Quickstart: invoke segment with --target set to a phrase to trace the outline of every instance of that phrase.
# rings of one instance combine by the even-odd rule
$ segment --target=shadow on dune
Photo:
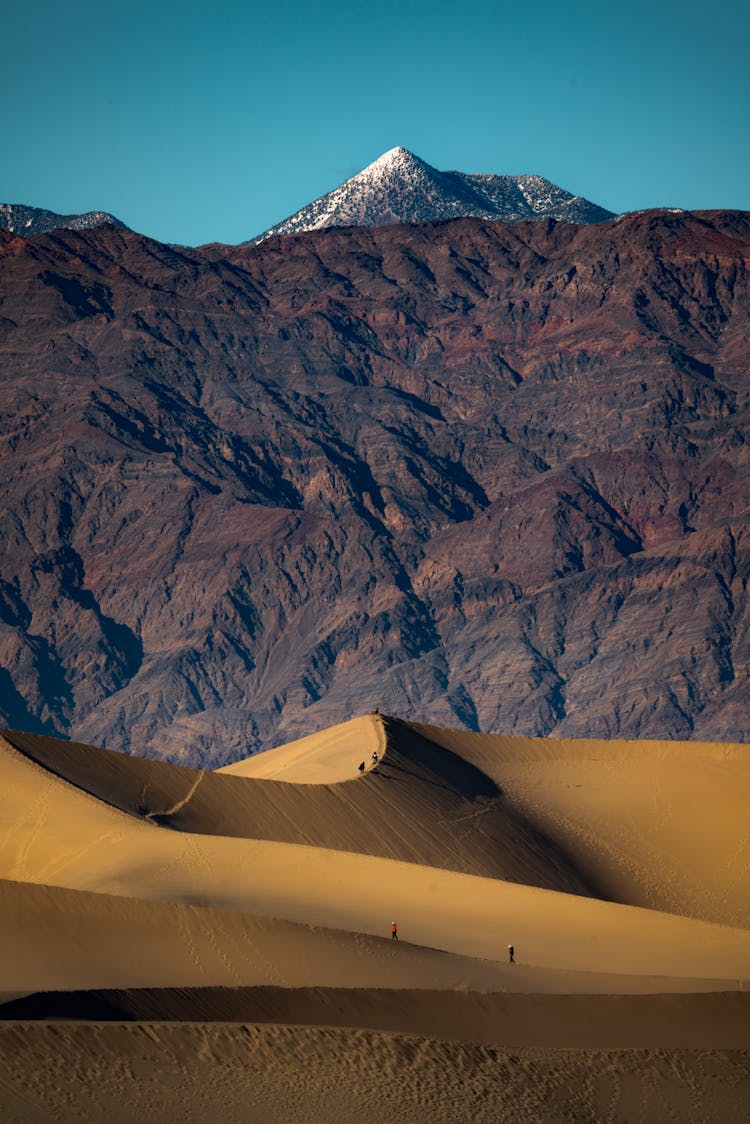
[[[0,1021],[185,1022],[212,1022],[353,1027],[415,1034],[447,1040],[474,1040],[514,1046],[553,1046],[587,1048],[706,1048],[747,1049],[750,1045],[750,993],[657,994],[639,995],[535,995],[377,988],[268,987],[155,988],[37,993],[0,1006]]]
[[[382,716],[387,747],[378,765],[363,776],[332,784],[303,784],[195,770],[162,762],[147,760],[45,736],[6,731],[2,735],[19,751],[52,773],[112,806],[162,829],[310,845],[374,855],[594,897],[606,896],[596,882],[575,865],[561,845],[554,845],[512,806],[493,779],[458,754],[434,743],[403,721]]]

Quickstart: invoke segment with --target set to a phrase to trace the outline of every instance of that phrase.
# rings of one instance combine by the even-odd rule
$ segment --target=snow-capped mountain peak
[[[256,243],[271,236],[327,227],[374,226],[442,220],[464,217],[518,221],[551,217],[564,221],[590,223],[615,218],[612,213],[560,188],[538,175],[513,176],[439,171],[402,146],[396,146],[383,154],[354,177],[250,241]]]
[[[430,168],[427,164],[414,154],[402,146],[398,146],[389,150],[368,166],[359,175],[368,175],[397,174],[408,175],[421,168]]]
[[[419,161],[409,150],[402,146],[397,146],[382,154],[380,157],[369,166],[371,168],[384,167],[405,162]]]
[[[107,212],[96,211],[80,214],[64,215],[41,208],[33,207],[22,204],[0,204],[0,228],[23,237],[27,237],[60,229],[84,230],[103,225],[110,225],[127,230],[125,224]]]

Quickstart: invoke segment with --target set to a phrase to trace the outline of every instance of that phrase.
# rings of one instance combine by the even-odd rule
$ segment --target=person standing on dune
[[[394,920],[391,926],[391,930],[392,940],[398,941],[398,929],[396,921]]]
[[[514,955],[514,946],[511,944],[508,945],[509,964],[515,964]]]

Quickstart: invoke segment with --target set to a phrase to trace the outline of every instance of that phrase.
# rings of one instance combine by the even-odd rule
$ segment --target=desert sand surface
[[[562,1122],[700,1121],[709,1124],[745,1124],[750,1077],[748,1054],[734,1050],[586,1050],[518,1047],[508,1050],[489,1043],[448,1043],[437,1038],[339,1028],[205,1023],[59,1024],[0,1024],[3,1112],[5,1124],[58,1124],[59,1120],[88,1122],[173,1121],[197,1124],[216,1119],[233,1124],[286,1124],[295,1120],[317,1124],[420,1124]]]
[[[525,814],[554,845],[563,845],[570,859],[606,887],[604,895],[615,900],[736,925],[750,926],[750,747],[742,744],[652,741],[531,739],[484,735],[417,726],[423,734],[466,759],[493,778],[515,808]]]
[[[34,761],[47,776],[46,795],[35,789],[37,806],[48,807],[57,821],[68,822],[73,794],[66,791],[64,812],[60,807],[61,791],[52,784],[56,777],[97,798],[96,822],[102,822],[102,802],[133,817],[183,833],[305,844],[329,849],[376,855],[577,893],[596,892],[568,859],[562,846],[553,847],[504,799],[495,782],[466,760],[433,744],[404,725],[374,768],[361,778],[356,770],[368,746],[385,744],[385,724],[373,715],[335,728],[333,748],[326,745],[325,732],[307,740],[304,754],[295,747],[289,759],[283,746],[262,756],[280,757],[287,780],[249,779],[239,773],[199,771],[121,755],[45,737],[7,733],[5,769],[20,794],[28,782],[27,766]],[[349,773],[345,782],[318,784],[295,780],[296,771],[308,778],[316,752],[322,752],[330,770]],[[12,761],[13,746],[22,753],[23,761]],[[77,815],[85,815],[79,798]]]
[[[258,754],[218,770],[222,774],[290,781],[297,784],[311,783],[329,784],[356,778],[359,774],[359,765],[363,764],[366,770],[373,768],[373,753],[382,758],[386,747],[384,723],[371,720],[375,715],[352,720],[288,743],[269,753]],[[360,762],[356,760],[358,754],[352,752],[355,746],[361,755]]]
[[[483,736],[408,724],[373,713],[218,771],[198,771],[7,730],[0,740],[0,911],[4,956],[0,960],[0,1104],[3,1120],[209,1119],[276,1121],[491,1120],[741,1120],[750,1095],[750,752],[742,746],[677,743],[575,742]],[[514,943],[517,963],[507,963],[507,944]]]

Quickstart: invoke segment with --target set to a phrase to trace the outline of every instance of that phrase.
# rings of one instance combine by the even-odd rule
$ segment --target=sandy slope
[[[391,940],[354,932],[330,930],[237,912],[11,882],[0,882],[0,903],[4,956],[0,960],[0,990],[36,991],[118,987],[161,987],[277,985],[288,989],[308,986],[502,989],[509,973],[506,966],[409,944],[395,946]],[[716,989],[716,983],[707,980],[699,989]]]
[[[388,1119],[432,1105],[437,1119],[484,1119],[475,1081],[486,1062],[488,1045],[525,1049],[653,1048],[665,1051],[647,1095],[627,1092],[654,1062],[616,1061],[618,1095],[634,1119],[650,1120],[660,1097],[675,1097],[674,1072],[690,1073],[691,1105],[705,1112],[707,1072],[723,1073],[724,1119],[731,1120],[736,1102],[726,1089],[747,1087],[747,1065],[716,1051],[747,1048],[750,953],[747,802],[749,771],[745,747],[559,743],[459,734],[368,716],[212,775],[12,732],[0,741],[0,940],[0,993],[117,989],[122,1017],[305,1023],[306,1071],[318,1074],[303,1116],[280,1115],[294,1058],[278,1065],[252,1119]],[[406,1056],[421,1055],[425,1065],[407,1069],[412,1086],[380,1101],[386,1115],[344,1115],[330,1043],[353,1042],[389,1057],[400,1034]],[[23,1093],[18,1076],[34,1048],[45,1058],[55,1041],[66,1058],[78,1040],[72,1028],[60,1037],[19,1026],[16,1038],[0,1027],[11,1052],[0,1071],[0,1103],[10,1119],[23,1119]],[[568,1080],[594,1106],[600,1094],[588,1052],[561,1065],[546,1053],[539,1072],[553,1101],[559,1081]],[[499,1103],[517,1086],[500,1119],[540,1120],[518,1090],[534,1068],[517,1060],[513,1079],[485,1083]],[[187,1046],[196,1031],[186,1028],[183,1040],[164,1030],[151,1039],[153,1072],[173,1064],[182,1090]],[[441,1117],[453,1095],[437,1061],[466,1068],[464,1109]],[[129,1051],[133,1030],[91,1028],[88,1048]],[[244,1053],[243,1039],[218,1029],[202,1031],[200,1050]],[[87,1120],[110,1108],[80,1075],[73,1081]],[[286,1041],[282,1027],[254,1031],[261,1052]],[[226,1092],[226,1119],[247,1119],[235,1086]],[[54,1116],[55,1090],[41,1082],[35,1107]],[[362,778],[355,767],[373,745],[381,760]],[[576,1119],[573,1100],[560,1103],[559,1119]],[[517,965],[504,963],[507,942],[516,945]],[[684,1049],[706,1051],[704,1060],[685,1062]],[[399,920],[400,942],[389,940],[391,918]],[[193,1119],[181,1098],[174,1119]],[[455,1038],[486,1043],[471,1047],[446,1044]],[[362,1031],[320,1031],[322,1024]],[[367,1082],[351,1089],[353,1105]]]
[[[704,1124],[746,1124],[750,1085],[750,1055],[733,1050],[501,1048],[491,1043],[442,1041],[438,1038],[352,1029],[207,1023],[83,1024],[20,1024],[0,1025],[0,1089],[4,1124],[41,1124],[152,1121],[198,1124],[217,1119],[228,1124],[505,1124],[658,1124],[688,1121]]]
[[[386,749],[386,740],[383,722],[372,716],[355,719],[288,743],[271,752],[259,754],[216,771],[223,774],[305,783],[328,784],[359,778],[359,764],[363,763],[368,771],[373,767],[372,754],[382,757]]]
[[[479,1041],[506,1046],[527,1047],[690,1049],[750,1049],[750,993],[567,994],[527,994],[523,991],[493,992],[368,987],[346,988],[264,986],[257,987],[51,991],[21,999],[0,1009],[0,1020],[27,1021],[49,1018],[125,1022],[247,1022],[310,1026],[359,1026],[374,1030],[407,1032],[449,1041]]]
[[[304,754],[295,748],[289,761],[285,746],[266,755],[271,760],[281,759],[281,771],[311,774],[310,756],[322,751],[331,772],[355,774],[344,782],[318,785],[227,774],[197,771],[102,751],[88,746],[8,731],[0,752],[12,757],[11,745],[35,762],[100,800],[143,820],[183,832],[272,840],[373,854],[578,893],[592,893],[597,888],[580,874],[561,846],[551,847],[505,799],[495,783],[471,764],[402,727],[376,767],[361,778],[356,772],[365,746],[384,744],[384,720],[370,716],[336,728],[333,748],[327,747],[324,733],[309,740]],[[29,800],[41,808],[38,774]],[[8,761],[5,766],[23,787],[20,770]]]
[[[535,739],[482,735],[418,726],[423,735],[472,762],[501,785],[513,806],[524,812],[555,846],[561,845],[585,877],[595,878],[608,897],[652,908],[662,909],[735,925],[750,925],[750,746],[734,744]]]
[[[8,747],[3,762],[7,784],[1,814],[0,872],[5,878],[138,898],[213,906],[298,922],[375,935],[387,935],[392,915],[398,919],[403,940],[464,955],[497,960],[510,940],[517,946],[519,963],[568,970],[735,980],[750,978],[750,932],[670,915],[421,865],[319,847],[171,831],[123,813],[52,775]]]
[[[496,956],[483,958],[481,946],[494,943],[486,914],[474,912],[477,932],[467,936],[437,907],[419,934],[396,944],[372,933],[372,920],[365,907],[350,907],[346,924],[326,929],[320,924],[293,923],[253,913],[7,882],[0,884],[4,947],[8,953],[0,962],[0,991],[117,987],[242,986],[249,985],[444,988],[565,993],[605,993],[730,990],[740,987],[749,974],[750,938],[744,932],[674,918],[558,895],[552,904],[541,890],[535,903],[522,900],[514,907],[519,927],[544,925],[554,937],[535,959],[519,954],[519,962],[511,967]],[[464,918],[476,886],[468,885],[453,900],[455,913]],[[611,934],[621,929],[630,952],[613,955]],[[576,904],[603,907],[580,920],[567,916]],[[406,888],[417,895],[421,869],[415,867]],[[277,915],[295,912],[277,893]],[[587,942],[584,929],[594,923],[599,933]],[[330,904],[317,910],[319,916],[334,913]],[[288,894],[299,886],[287,878]],[[577,949],[585,942],[589,955]]]

